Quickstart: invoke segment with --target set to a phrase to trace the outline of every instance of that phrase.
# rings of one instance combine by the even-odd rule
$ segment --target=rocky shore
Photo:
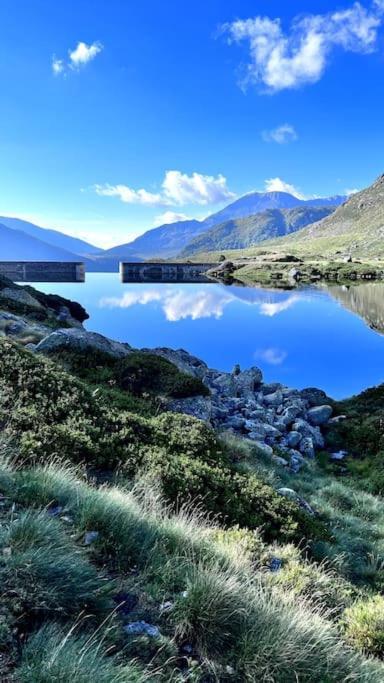
[[[240,437],[250,440],[263,455],[273,458],[293,472],[298,472],[308,459],[314,459],[316,450],[324,447],[322,428],[333,420],[331,402],[324,392],[315,388],[300,390],[290,388],[278,383],[265,383],[260,369],[256,366],[243,370],[236,365],[231,373],[210,368],[200,359],[181,349],[156,348],[141,350],[167,359],[180,370],[201,380],[209,391],[208,395],[174,399],[168,397],[163,406],[165,410],[191,415],[207,422],[217,431],[229,431]],[[24,288],[5,282],[0,290],[0,333],[21,342],[32,351],[49,355],[63,349],[75,351],[98,351],[119,359],[135,351],[130,345],[114,341],[96,333],[85,330],[82,324],[87,317],[86,313],[79,305],[61,298],[44,295],[31,288]]]

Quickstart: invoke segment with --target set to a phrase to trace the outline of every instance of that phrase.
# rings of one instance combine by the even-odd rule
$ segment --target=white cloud
[[[122,297],[105,297],[100,300],[100,306],[108,308],[129,308],[135,305],[146,305],[153,302],[159,302],[167,320],[171,322],[175,322],[189,318],[193,320],[210,317],[220,318],[223,314],[225,306],[235,299],[228,293],[214,288],[207,290],[188,292],[178,289],[156,290],[152,289],[143,291],[140,287],[140,291],[125,292]]]
[[[154,222],[156,226],[162,225],[166,225],[182,221],[192,220],[190,217],[183,213],[179,213],[169,210],[155,217]]]
[[[96,185],[94,188],[97,194],[104,196],[115,196],[125,203],[164,206],[181,206],[190,204],[207,205],[216,204],[236,196],[228,189],[226,178],[220,174],[216,177],[195,173],[189,176],[178,171],[172,170],[166,172],[162,185],[162,191],[158,193],[149,192],[144,189],[135,190],[125,185]]]
[[[348,187],[345,191],[345,194],[349,197],[361,191],[360,189],[354,188],[348,189]]]
[[[64,60],[58,59],[54,56],[53,55],[52,62],[52,70],[54,74],[56,76],[62,73],[65,69],[65,65],[63,61]]]
[[[317,15],[313,14],[299,15],[293,21],[289,31],[285,33],[280,18],[273,19],[258,16],[224,25],[223,29],[229,36],[230,42],[248,42],[250,57],[243,85],[252,84],[262,85],[267,92],[274,93],[284,89],[297,88],[309,83],[314,83],[321,79],[328,64],[332,51],[338,47],[351,52],[366,54],[373,52],[377,46],[378,30],[382,22],[381,16],[384,5],[383,0],[376,0],[371,9],[367,9],[357,1],[347,10]]]
[[[254,356],[256,360],[261,360],[269,364],[274,365],[278,365],[282,364],[287,357],[287,352],[278,348],[265,348],[267,349],[262,349],[255,352]]]
[[[300,301],[304,300],[302,296],[292,295],[282,301],[276,302],[270,302],[262,303],[260,307],[260,312],[261,314],[269,317],[273,317],[290,308]]]
[[[103,49],[103,45],[99,42],[95,42],[89,45],[85,42],[79,41],[75,49],[71,50],[68,50],[68,60],[59,59],[54,55],[52,58],[52,70],[55,75],[66,74],[68,70],[78,70],[94,59]]]
[[[217,177],[199,174],[195,172],[190,176],[174,170],[172,171],[167,171],[162,185],[165,197],[173,204],[181,205],[192,204],[197,204],[204,205],[215,204],[227,199],[232,199],[235,195],[228,190],[226,178],[220,173]]]
[[[127,186],[121,184],[113,186],[108,184],[104,185],[96,185],[94,188],[98,195],[103,196],[118,197],[122,202],[132,204],[157,205],[157,206],[162,204],[162,198],[160,194],[154,194],[143,189],[135,190],[132,189]]]
[[[70,65],[76,68],[83,66],[94,59],[103,49],[103,45],[99,42],[95,42],[89,45],[84,42],[79,41],[75,49],[69,51],[69,55]]]
[[[265,181],[265,192],[285,192],[293,195],[299,199],[305,199],[304,195],[292,184],[288,183],[284,181],[280,177],[270,178]]]
[[[292,125],[288,124],[284,124],[274,129],[270,130],[266,130],[262,132],[262,138],[267,142],[274,142],[279,144],[283,144],[295,141],[299,138],[295,129]]]

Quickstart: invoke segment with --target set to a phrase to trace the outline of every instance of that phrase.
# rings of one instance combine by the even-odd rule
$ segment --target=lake
[[[378,283],[353,286],[326,286],[286,291],[215,284],[121,284],[117,273],[97,274],[90,273],[83,284],[44,283],[36,286],[44,292],[56,293],[81,303],[90,315],[86,328],[138,347],[166,346],[185,349],[204,360],[209,366],[228,371],[238,362],[243,369],[255,364],[262,369],[266,381],[279,381],[292,387],[318,386],[335,398],[342,398],[384,381],[384,284]]]

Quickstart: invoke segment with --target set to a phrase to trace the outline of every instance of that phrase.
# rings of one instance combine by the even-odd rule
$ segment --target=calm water
[[[280,381],[292,387],[319,386],[336,398],[345,397],[384,380],[384,284],[370,284],[347,288],[341,286],[318,289],[279,291],[214,284],[184,285],[174,284],[128,285],[119,283],[118,274],[87,274],[87,282],[83,284],[42,284],[37,287],[46,292],[57,293],[80,302],[91,316],[86,328],[138,347],[166,346],[185,349],[206,361],[209,366],[228,371],[238,362],[244,368],[255,364],[263,369],[266,381]]]

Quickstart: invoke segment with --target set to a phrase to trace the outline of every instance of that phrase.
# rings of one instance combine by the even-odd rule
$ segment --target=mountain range
[[[314,207],[299,206],[295,208],[285,209],[271,209],[243,218],[228,220],[198,235],[185,247],[180,256],[187,258],[196,254],[231,249],[245,249],[264,241],[292,233],[331,214],[335,210],[336,206]]]
[[[305,200],[284,192],[269,192],[265,193],[253,192],[238,199],[225,208],[201,221],[189,220],[163,225],[148,231],[134,240],[107,250],[103,250],[85,241],[65,234],[59,231],[42,228],[30,222],[16,218],[0,217],[0,260],[43,260],[84,261],[87,271],[116,271],[120,260],[139,261],[150,259],[170,259],[182,254],[196,253],[196,241],[206,233],[211,248],[229,248],[236,244],[238,248],[296,230],[329,214],[335,207],[345,201],[345,197],[340,196]],[[213,241],[217,237],[217,246]]]

